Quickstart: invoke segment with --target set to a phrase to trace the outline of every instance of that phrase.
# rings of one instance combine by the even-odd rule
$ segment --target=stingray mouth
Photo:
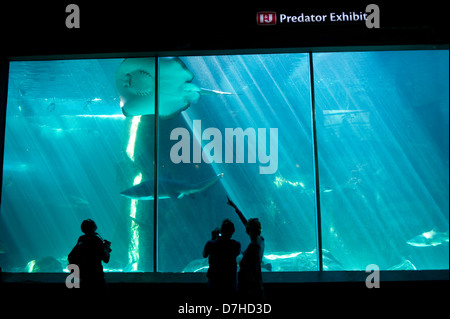
[[[152,94],[154,86],[153,76],[148,72],[144,70],[136,70],[125,74],[127,75],[124,82],[124,87],[128,89],[138,96],[146,96]]]

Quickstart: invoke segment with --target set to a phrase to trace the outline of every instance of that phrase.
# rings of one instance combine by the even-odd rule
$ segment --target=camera
[[[220,231],[217,227],[216,229],[215,229],[211,232],[211,236],[212,240],[216,240],[221,236]]]
[[[109,247],[111,246],[111,242],[107,240],[103,240],[103,242],[105,250],[108,250],[106,251],[110,252],[113,250]]]

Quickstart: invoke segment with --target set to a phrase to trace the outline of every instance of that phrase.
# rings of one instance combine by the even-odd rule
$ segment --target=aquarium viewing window
[[[266,272],[288,272],[365,270],[368,265],[375,264],[382,270],[428,270],[449,269],[449,50],[306,53],[28,61],[10,61],[5,133],[0,220],[0,265],[5,272],[64,272],[67,266],[67,256],[81,234],[80,224],[86,218],[95,219],[102,237],[112,242],[111,261],[103,267],[111,272],[206,272],[209,260],[202,258],[202,251],[213,230],[227,217],[233,221],[236,231],[233,237],[247,247],[249,239],[239,218],[227,202],[227,196],[235,202],[247,218],[259,217],[266,242],[262,268]]]

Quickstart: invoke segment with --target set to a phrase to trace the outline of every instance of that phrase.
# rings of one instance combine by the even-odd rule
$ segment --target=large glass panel
[[[342,267],[349,270],[365,269],[368,264],[376,264],[381,269],[401,270],[422,269],[449,269],[448,232],[449,226],[449,51],[403,51],[399,52],[326,53],[314,54],[314,62],[320,182],[324,190],[321,197],[323,242],[324,254],[332,253]]]
[[[0,224],[0,264],[4,271],[23,272],[53,272],[60,271],[67,266],[67,256],[81,234],[80,225],[84,219],[91,218],[97,223],[99,235],[113,243],[110,263],[104,266],[106,270],[152,270],[153,227],[147,225],[153,221],[153,202],[133,200],[119,195],[121,192],[153,174],[153,157],[154,115],[128,117],[122,116],[121,105],[127,108],[129,103],[137,103],[139,97],[146,96],[145,87],[154,85],[151,76],[122,65],[123,59],[108,59],[104,60],[80,60],[11,62],[6,120]],[[154,104],[148,104],[149,113],[154,113]]]
[[[308,56],[304,54],[292,55],[273,55],[167,58],[160,58],[159,109],[160,118],[159,179],[158,271],[204,271],[208,260],[202,258],[201,252],[212,231],[226,218],[232,219],[236,226],[235,237],[245,249],[249,242],[243,225],[231,207],[227,206],[227,195],[234,200],[248,218],[257,217],[261,220],[266,244],[264,270],[281,271],[316,270],[312,149],[311,144],[311,117]],[[80,222],[88,217],[95,220],[103,237],[112,241],[113,254],[105,270],[126,271],[153,271],[154,222],[153,207],[155,118],[154,113],[154,58],[131,59],[11,62],[6,123],[0,228],[0,239],[2,244],[1,265],[5,271],[60,271],[66,264],[66,257],[80,234]]]
[[[308,54],[282,54],[278,55],[260,55],[183,57],[179,58],[190,72],[195,76],[191,83],[200,91],[193,104],[180,114],[169,119],[160,119],[160,180],[169,179],[187,184],[189,190],[195,193],[176,199],[160,199],[159,204],[159,271],[189,272],[206,271],[209,261],[201,257],[204,244],[211,238],[211,231],[227,218],[234,222],[236,231],[233,237],[241,243],[243,250],[249,245],[249,238],[242,223],[231,207],[227,205],[227,195],[235,202],[247,218],[259,218],[262,224],[262,234],[265,239],[264,271],[294,271],[317,270],[316,262],[312,148],[311,143],[311,104]],[[170,70],[161,64],[161,82]],[[212,179],[218,182],[202,190],[204,182]],[[167,106],[160,104],[160,111]]]
[[[227,201],[227,195],[238,205],[247,218],[257,217],[261,220],[265,242],[264,271],[296,271],[317,270],[309,65],[308,54],[177,57],[159,59],[159,156],[155,159],[155,58],[12,62],[10,66],[0,218],[0,264],[4,271],[28,272],[63,271],[68,254],[81,234],[80,225],[85,218],[95,219],[101,236],[112,242],[113,254],[105,269],[111,271],[154,271],[154,182],[155,162],[159,171],[158,232],[158,270],[164,272],[205,272],[209,262],[201,253],[213,230],[227,217],[235,223],[235,237],[245,250],[249,242],[244,226]],[[363,269],[369,264],[376,264],[382,269],[448,269],[449,176],[448,51],[405,51],[399,52],[329,53],[314,54],[314,63],[324,270]]]

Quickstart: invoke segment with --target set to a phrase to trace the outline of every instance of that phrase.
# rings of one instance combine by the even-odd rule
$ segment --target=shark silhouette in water
[[[449,243],[449,232],[437,232],[433,229],[431,230],[423,233],[407,241],[407,245],[408,244],[415,247],[424,247],[437,246],[442,244]]]
[[[165,57],[159,59],[158,105],[159,117],[163,119],[169,119],[174,117],[189,107],[191,103],[195,103],[203,95],[231,95],[231,93],[200,88],[190,82],[195,78],[193,74],[179,58],[173,58]],[[155,58],[127,58],[122,63],[117,70],[115,76],[116,85],[119,95],[123,114],[128,117],[133,116],[155,114]]]
[[[174,180],[161,178],[158,185],[158,199],[166,199],[170,198],[174,199],[178,199],[184,196],[200,192],[212,186],[222,178],[224,174],[222,173],[214,177],[201,182],[192,184],[185,181]],[[121,192],[121,195],[131,199],[142,200],[154,200],[154,180],[150,179]]]

